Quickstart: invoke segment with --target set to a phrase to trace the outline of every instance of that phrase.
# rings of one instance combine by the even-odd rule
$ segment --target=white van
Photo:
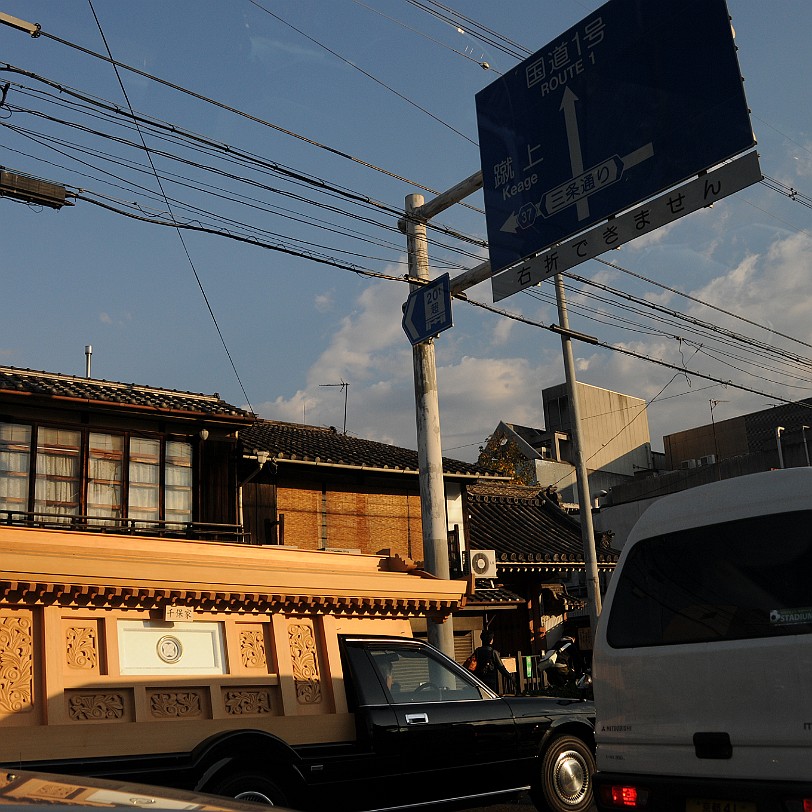
[[[593,666],[597,749],[596,797],[600,810],[649,809],[661,812],[812,812],[812,467],[759,473],[694,488],[659,499],[644,513],[630,534],[608,591],[596,635]]]

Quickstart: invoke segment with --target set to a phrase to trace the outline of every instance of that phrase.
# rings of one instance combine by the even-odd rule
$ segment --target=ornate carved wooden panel
[[[148,691],[148,702],[151,714],[153,718],[192,719],[204,718],[205,703],[202,690],[192,688],[183,690],[160,690]]]
[[[104,691],[93,692],[79,691],[67,691],[66,696],[69,718],[73,721],[126,721],[127,703],[124,694],[120,692]]]
[[[0,613],[0,712],[14,714],[30,712],[34,708],[33,627],[31,613],[27,611],[19,611],[14,613]]]
[[[297,702],[304,705],[319,704],[322,700],[321,683],[317,655],[317,648],[312,626],[306,623],[291,623],[288,628],[293,671],[296,687]]]
[[[244,668],[267,670],[267,658],[265,642],[265,633],[262,626],[252,628],[247,628],[241,629],[239,634],[241,662]]]
[[[228,716],[251,716],[272,714],[272,706],[271,689],[264,687],[243,687],[245,688],[224,689],[223,694],[224,706]]]
[[[65,630],[65,643],[66,665],[71,669],[98,672],[100,659],[98,630],[95,623],[75,624],[67,626]]]

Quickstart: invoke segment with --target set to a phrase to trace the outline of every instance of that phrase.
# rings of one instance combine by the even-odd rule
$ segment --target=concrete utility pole
[[[443,578],[449,578],[448,548],[435,358],[433,341],[429,340],[413,347],[416,413],[424,555],[428,572]],[[587,471],[582,451],[580,414],[571,339],[572,334],[594,344],[596,339],[570,331],[562,277],[559,273],[555,278],[560,327],[553,329],[561,334],[567,385],[571,411],[571,434],[574,448],[589,608],[593,635],[601,610],[601,601]],[[409,272],[411,278],[430,281],[425,222],[482,187],[482,173],[478,172],[426,203],[419,193],[406,197],[406,217],[398,224],[407,237]],[[441,624],[428,618],[428,641],[453,658],[453,628],[451,618]],[[491,277],[490,263],[486,261],[449,281],[453,296]]]
[[[434,341],[431,339],[413,346],[413,359],[423,546],[426,571],[443,579],[450,578],[447,526]],[[430,281],[425,219],[417,213],[424,204],[424,197],[418,193],[406,197],[406,217],[402,223],[407,237],[409,274],[412,278]],[[453,623],[451,616],[442,623],[428,616],[427,621],[428,642],[450,657],[454,658]],[[422,286],[412,285],[413,290]]]
[[[570,335],[563,279],[562,274],[556,274],[554,279],[561,332],[561,337],[569,404],[571,428],[580,511],[580,524],[585,563],[587,594],[589,606],[591,630],[594,635],[601,610],[601,600],[592,515],[588,474],[581,441],[581,419],[574,360]]]
[[[413,346],[414,380],[423,544],[426,571],[447,580],[450,576],[447,526],[435,354],[433,339]],[[405,216],[398,224],[407,237],[408,265],[410,278],[430,282],[426,228],[427,221],[482,187],[482,173],[478,172],[427,203],[421,194],[407,195],[405,202]],[[454,655],[453,620],[449,617],[441,623],[429,617],[427,621],[428,641],[453,660]],[[475,271],[481,275],[483,271],[482,264]],[[413,291],[423,285],[412,285]]]

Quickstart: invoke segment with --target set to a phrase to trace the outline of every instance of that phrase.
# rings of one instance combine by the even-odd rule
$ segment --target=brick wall
[[[321,536],[321,506],[322,496],[321,491],[306,487],[286,488],[278,487],[277,492],[277,513],[284,516],[284,540],[286,545],[296,546],[305,549],[319,549]]]
[[[343,485],[330,485],[325,492],[302,486],[288,487],[280,486],[277,492],[278,512],[285,515],[285,544],[314,550],[324,545],[334,548],[358,549],[367,554],[374,554],[383,549],[422,561],[422,529],[419,494],[394,489],[376,488],[359,489]]]

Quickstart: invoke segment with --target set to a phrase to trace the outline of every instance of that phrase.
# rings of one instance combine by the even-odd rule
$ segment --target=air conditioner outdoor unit
[[[475,577],[484,578],[495,578],[497,574],[496,567],[496,555],[495,550],[475,550],[470,552],[470,568],[471,572]]]
[[[699,459],[699,464],[702,466],[712,465],[716,462],[716,458],[714,454],[709,454],[711,455],[704,456]]]
[[[685,460],[681,462],[681,469],[691,469],[697,467],[697,461],[694,459],[688,459],[690,460]]]

